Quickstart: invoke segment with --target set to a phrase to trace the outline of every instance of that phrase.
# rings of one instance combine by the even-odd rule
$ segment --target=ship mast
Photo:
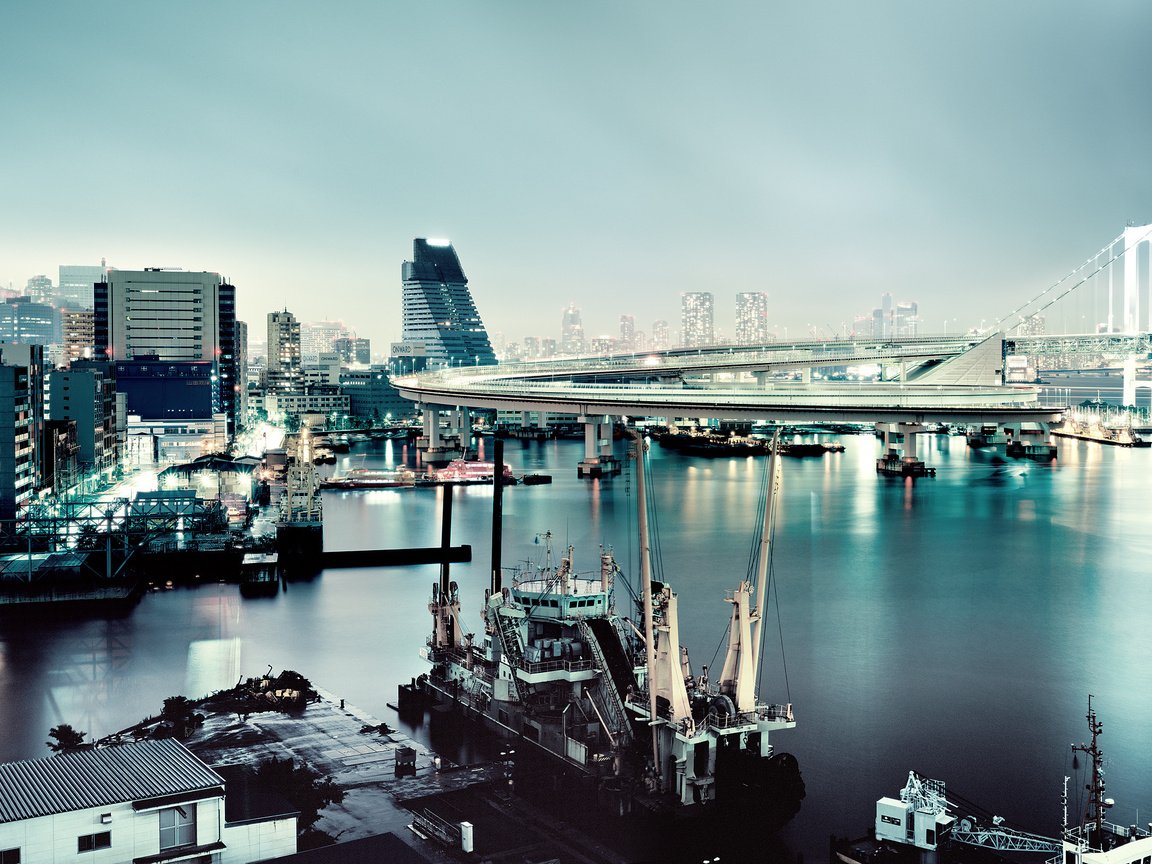
[[[640,431],[631,430],[636,442],[635,454],[637,469],[638,522],[642,596],[644,605],[644,633],[647,660],[646,683],[649,696],[649,720],[652,731],[653,766],[658,784],[663,787],[659,747],[659,735],[657,717],[657,693],[653,678],[656,668],[656,659],[650,544],[648,529],[646,491],[646,477],[644,463],[645,443]]]
[[[1098,721],[1092,705],[1092,695],[1089,693],[1087,721],[1091,735],[1091,744],[1071,744],[1073,751],[1085,753],[1090,759],[1090,779],[1086,787],[1089,793],[1086,815],[1095,832],[1094,839],[1098,843],[1103,834],[1105,812],[1108,805],[1104,796],[1105,784],[1102,767],[1103,755],[1098,743],[1098,738],[1103,732],[1103,723]]]

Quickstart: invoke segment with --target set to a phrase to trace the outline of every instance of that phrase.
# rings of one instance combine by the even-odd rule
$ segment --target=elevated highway
[[[729,347],[528,364],[450,369],[393,379],[401,395],[427,406],[462,407],[599,416],[686,417],[793,422],[983,423],[1054,422],[1061,416],[1062,409],[1038,406],[1036,387],[1001,385],[1002,339],[942,338],[937,339],[800,342],[754,349]],[[894,380],[867,381],[811,380],[814,367],[878,365]],[[799,373],[800,381],[782,379],[785,373]]]

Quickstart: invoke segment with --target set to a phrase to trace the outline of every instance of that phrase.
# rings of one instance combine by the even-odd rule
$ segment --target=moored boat
[[[415,473],[407,469],[385,469],[353,468],[342,474],[333,476],[320,481],[321,488],[344,489],[376,489],[414,487],[417,481]]]
[[[417,680],[415,689],[434,705],[479,722],[496,734],[523,742],[517,767],[529,762],[537,767],[517,780],[518,790],[563,782],[618,813],[637,812],[731,820],[730,828],[754,819],[762,832],[780,827],[798,811],[805,789],[796,759],[775,749],[771,735],[796,726],[791,703],[764,701],[758,692],[774,504],[780,460],[770,460],[756,576],[740,581],[729,594],[727,654],[719,675],[705,667],[694,673],[679,638],[678,599],[668,584],[652,579],[643,442],[639,441],[636,459],[641,562],[634,620],[617,610],[616,587],[621,571],[610,548],[599,548],[592,572],[580,572],[574,546],[567,546],[555,561],[550,534],[543,534],[544,561],[515,568],[507,586],[499,562],[499,539],[494,539],[493,582],[485,593],[480,628],[474,629],[463,622],[458,586],[448,578],[446,564],[430,598],[434,630],[423,652],[431,668]],[[727,848],[740,829],[699,833],[713,849]]]

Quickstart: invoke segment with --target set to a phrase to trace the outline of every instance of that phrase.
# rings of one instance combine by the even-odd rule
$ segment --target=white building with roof
[[[297,850],[297,813],[265,808],[264,813],[225,813],[226,781],[175,739],[165,739],[62,754],[50,758],[0,764],[0,864],[161,864],[180,861],[201,864],[240,864],[292,854]]]

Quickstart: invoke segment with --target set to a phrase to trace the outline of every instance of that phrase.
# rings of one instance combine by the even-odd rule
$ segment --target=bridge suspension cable
[[[998,330],[1007,321],[1018,315],[1018,313],[1040,300],[1087,266],[1113,247],[1123,236],[1123,232],[1074,269],[1039,294],[1025,302],[993,324],[993,331]],[[1037,314],[1078,287],[1102,269],[1098,268],[1094,272],[1077,283],[1070,289],[1038,309],[1032,314]],[[1120,256],[1114,256],[1105,267]]]

